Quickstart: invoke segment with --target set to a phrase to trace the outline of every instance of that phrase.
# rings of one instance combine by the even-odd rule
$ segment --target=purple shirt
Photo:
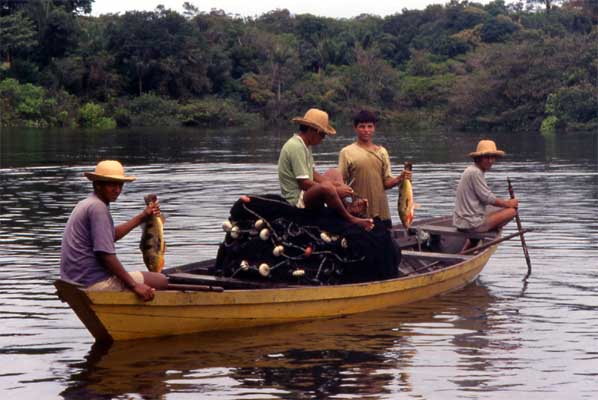
[[[61,278],[66,279],[88,286],[111,277],[112,273],[105,269],[100,263],[95,253],[100,252],[115,254],[115,229],[108,205],[98,198],[95,194],[91,195],[77,204],[67,222],[62,240],[60,270]]]

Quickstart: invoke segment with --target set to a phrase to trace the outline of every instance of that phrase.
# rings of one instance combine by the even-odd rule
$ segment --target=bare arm
[[[306,191],[313,186],[317,184],[316,180],[315,182],[315,177],[314,175],[314,180],[306,179],[297,179],[297,182],[301,190]]]
[[[126,235],[133,229],[140,225],[142,223],[149,217],[152,215],[160,215],[159,202],[151,203],[140,213],[126,222],[119,225],[115,227],[115,241],[119,240]]]
[[[325,176],[319,173],[314,169],[313,172],[313,181],[316,183],[321,183],[329,179],[325,177]]]
[[[505,208],[518,208],[518,200],[514,198],[514,199],[505,200],[498,198],[496,198],[495,202],[492,204],[495,206]]]
[[[306,191],[313,186],[320,183],[327,182],[331,182],[334,186],[338,186],[343,182],[337,182],[324,175],[319,173],[314,169],[313,172],[313,180],[307,179],[297,179],[300,189]]]
[[[306,179],[297,179],[298,184],[300,189],[304,191],[308,190],[315,185],[321,183],[319,182],[325,181],[329,182],[333,184],[339,197],[342,198],[352,195],[354,193],[352,188],[350,186],[341,183],[339,184],[320,175],[324,179],[318,182],[314,180]]]
[[[404,180],[406,179],[411,180],[412,176],[412,172],[407,170],[403,170],[399,176],[395,177],[388,178],[384,180],[384,187],[385,189],[389,189],[399,184]]]
[[[143,283],[137,283],[124,268],[118,259],[115,254],[111,254],[102,252],[96,252],[96,253],[101,265],[116,276],[122,281],[124,282],[125,286],[129,288],[145,301],[153,300],[154,295],[154,289]]]

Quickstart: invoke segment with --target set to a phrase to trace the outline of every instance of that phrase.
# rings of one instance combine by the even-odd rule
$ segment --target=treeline
[[[255,18],[242,18],[216,10],[205,14],[186,2],[183,14],[158,6],[153,12],[131,12],[89,17],[94,0],[0,0],[0,115],[2,126],[72,126],[95,127],[132,126],[226,126],[286,120],[315,106],[329,111],[335,121],[364,106],[379,112],[385,121],[416,127],[446,126],[456,129],[574,131],[595,131],[598,127],[598,0],[533,0],[511,4],[498,0],[488,4],[454,0],[445,5],[432,5],[423,10],[404,10],[388,17],[365,15],[350,19],[333,19],[306,14],[293,15],[287,10],[275,10]]]

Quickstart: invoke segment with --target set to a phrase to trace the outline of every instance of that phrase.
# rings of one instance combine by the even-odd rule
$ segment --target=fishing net
[[[225,277],[307,285],[329,285],[387,279],[397,277],[400,260],[400,250],[381,221],[376,219],[374,227],[369,233],[358,226],[346,222],[332,210],[325,208],[316,211],[295,208],[278,195],[242,196],[230,209],[230,217],[223,225],[225,237],[219,248],[214,273]]]

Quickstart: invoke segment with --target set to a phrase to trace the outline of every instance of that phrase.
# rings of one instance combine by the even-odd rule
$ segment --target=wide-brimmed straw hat
[[[125,176],[123,167],[121,163],[117,161],[113,160],[105,160],[99,162],[96,166],[94,172],[85,172],[84,174],[89,180],[94,181],[105,181],[126,182],[130,182],[135,180],[136,178],[132,176]]]
[[[291,121],[301,125],[305,125],[326,133],[328,135],[332,135],[336,134],[336,130],[329,124],[329,118],[328,114],[324,111],[314,108],[307,111],[303,117],[295,117]]]
[[[506,154],[503,150],[498,150],[494,141],[490,140],[481,140],[477,145],[476,151],[469,153],[470,158],[471,157],[490,156],[494,156],[501,157]]]

